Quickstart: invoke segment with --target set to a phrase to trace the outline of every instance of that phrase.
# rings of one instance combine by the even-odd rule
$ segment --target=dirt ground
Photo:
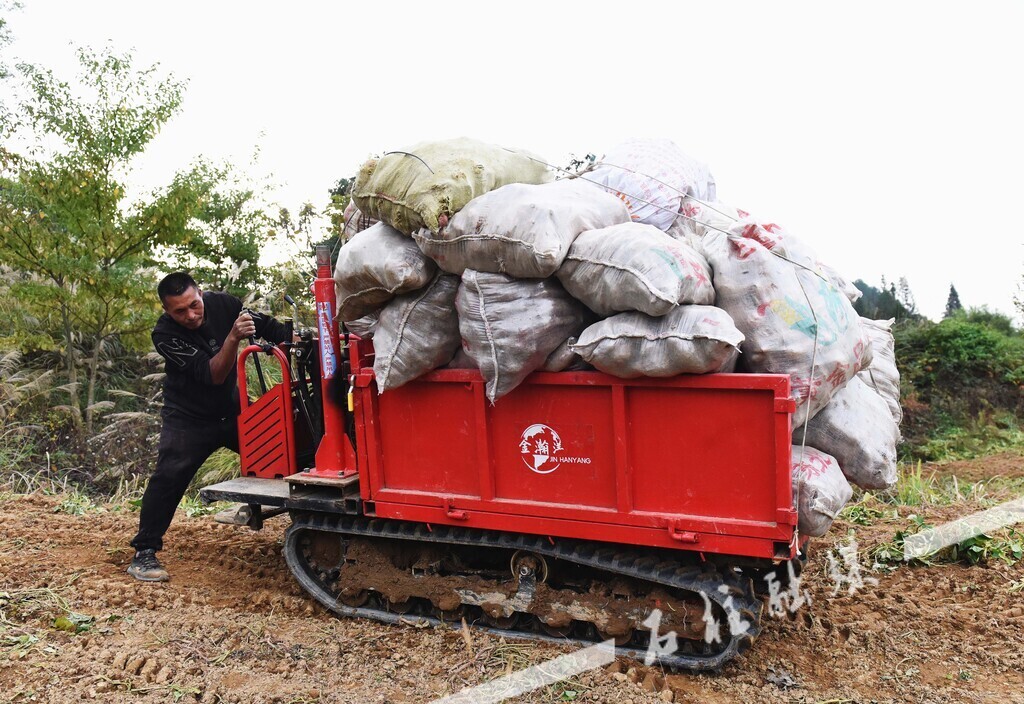
[[[162,556],[174,579],[154,586],[135,582],[124,573],[131,556],[125,544],[134,531],[137,515],[115,506],[77,516],[55,511],[62,497],[0,495],[0,701],[78,702],[84,700],[143,702],[426,702],[571,650],[443,629],[403,627],[335,618],[303,596],[284,564],[280,548],[285,519],[274,519],[262,533],[216,524],[209,516],[189,518],[178,512]],[[854,532],[865,565],[868,551],[908,524],[909,509],[900,509],[900,515],[878,517],[867,527],[838,521],[828,537],[814,542],[803,584],[813,601],[792,615],[767,619],[753,650],[715,675],[666,674],[627,660],[513,701],[675,702],[1024,702],[1024,560],[1012,567],[997,561],[978,566],[948,564],[863,572],[879,580],[850,595],[846,587],[834,596],[826,555]],[[988,475],[1021,476],[1024,463],[1017,454],[938,468],[975,481]],[[923,508],[917,512],[933,525],[985,507],[974,498],[954,505]]]

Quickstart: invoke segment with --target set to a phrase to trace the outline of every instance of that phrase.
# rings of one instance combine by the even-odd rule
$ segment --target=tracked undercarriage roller
[[[285,559],[297,579],[316,600],[335,613],[392,623],[461,625],[463,619],[475,627],[504,636],[587,645],[612,639],[618,654],[643,659],[650,645],[651,629],[645,622],[655,608],[661,613],[658,634],[675,633],[678,649],[658,657],[665,667],[712,671],[748,647],[758,635],[762,604],[754,594],[751,580],[729,571],[722,573],[709,563],[686,565],[622,547],[584,541],[547,541],[536,537],[441,527],[426,528],[415,524],[364,517],[295,512],[285,540]]]

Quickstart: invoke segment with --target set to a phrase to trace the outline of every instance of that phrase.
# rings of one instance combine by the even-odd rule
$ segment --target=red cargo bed
[[[353,377],[360,489],[367,515],[508,531],[784,560],[795,556],[796,513],[792,506],[790,464],[792,399],[787,375],[729,374],[626,380],[595,372],[537,373],[494,405],[486,401],[482,377],[475,370],[440,370],[378,396],[372,369],[355,367]]]

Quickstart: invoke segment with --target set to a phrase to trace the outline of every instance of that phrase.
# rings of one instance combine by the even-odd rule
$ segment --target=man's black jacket
[[[203,324],[197,330],[190,330],[177,324],[166,312],[159,318],[151,335],[156,351],[165,359],[164,404],[163,416],[182,421],[209,421],[238,416],[239,407],[235,364],[223,384],[213,384],[209,366],[210,359],[218,353],[242,308],[242,302],[237,298],[226,293],[203,292],[205,314]],[[285,342],[286,327],[269,316],[252,313],[257,336],[273,343]]]

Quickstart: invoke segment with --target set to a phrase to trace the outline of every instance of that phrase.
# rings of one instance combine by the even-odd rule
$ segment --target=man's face
[[[201,326],[204,318],[204,306],[201,292],[195,287],[190,287],[180,295],[174,296],[167,296],[163,301],[163,309],[176,323],[190,330],[194,330]]]

